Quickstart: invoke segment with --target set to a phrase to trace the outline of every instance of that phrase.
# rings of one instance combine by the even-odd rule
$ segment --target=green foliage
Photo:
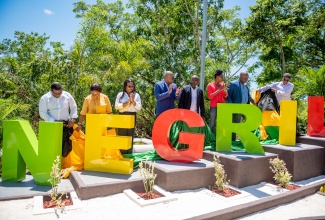
[[[310,12],[306,18],[307,22],[300,34],[302,41],[301,47],[298,49],[302,56],[302,64],[314,68],[320,68],[325,62],[325,2],[322,0],[313,0],[309,7],[310,8]]]
[[[324,65],[319,69],[314,69],[310,67],[302,68],[295,77],[294,81],[296,88],[297,92],[296,90],[295,96],[298,98],[306,97],[307,95],[310,96],[325,96],[325,65]]]
[[[298,120],[297,123],[297,131],[301,134],[306,134],[307,132],[307,119],[308,109],[307,100],[305,99],[301,100],[298,100],[298,103],[297,108],[298,106],[297,115]]]
[[[275,174],[273,178],[274,178],[275,182],[280,184],[281,187],[284,187],[288,185],[292,177],[288,170],[287,170],[285,162],[277,157],[278,158],[270,159],[269,158],[269,162],[271,166],[270,168],[273,173]]]
[[[287,72],[294,73],[299,67],[296,61],[299,54],[297,44],[297,40],[301,40],[299,34],[306,23],[306,16],[308,11],[309,1],[299,0],[258,0],[255,5],[251,6],[251,15],[246,20],[246,26],[244,31],[248,42],[258,45],[260,54],[259,59],[255,67],[264,67],[257,79],[258,84],[265,84],[280,79],[283,74]]]
[[[301,68],[309,67],[318,69],[324,64],[325,44],[324,36],[325,32],[325,18],[324,14],[325,10],[325,3],[321,0],[282,0],[278,1],[272,0],[258,0],[254,6],[251,6],[251,14],[246,20],[246,24],[245,31],[248,42],[259,45],[259,60],[254,64],[252,69],[263,68],[257,79],[258,84],[262,85],[279,80],[285,72],[296,74]]]
[[[227,175],[224,169],[222,164],[221,164],[219,159],[220,155],[216,155],[216,153],[213,158],[214,168],[215,168],[215,172],[214,176],[216,177],[215,187],[220,191],[224,190],[227,186],[229,184],[227,180]]]
[[[145,164],[142,160],[139,164],[139,167],[140,175],[142,178],[147,198],[148,198],[152,199],[154,194],[154,183],[155,179],[157,176],[158,175],[154,173],[154,166],[155,162],[152,162],[148,165],[147,159]]]

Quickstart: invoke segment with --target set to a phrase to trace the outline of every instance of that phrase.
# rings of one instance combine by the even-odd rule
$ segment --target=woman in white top
[[[134,125],[136,121],[136,111],[140,110],[142,108],[140,96],[135,90],[135,84],[133,80],[132,79],[128,79],[124,81],[123,90],[123,92],[119,92],[116,98],[115,105],[115,109],[119,111],[119,114],[130,115],[134,115]],[[118,135],[125,136],[132,136],[132,147],[128,150],[121,150],[121,153],[124,154],[128,153],[132,153],[133,149],[134,129],[127,129],[119,128],[118,131]]]

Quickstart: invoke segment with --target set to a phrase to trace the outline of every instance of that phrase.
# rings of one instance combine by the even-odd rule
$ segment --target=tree
[[[244,25],[241,19],[238,17],[239,7],[235,7],[234,9],[226,10],[221,10],[221,15],[222,19],[219,25],[217,25],[216,30],[213,36],[214,42],[208,46],[211,47],[218,47],[220,55],[218,59],[214,60],[215,64],[210,66],[211,72],[215,72],[215,69],[222,69],[225,73],[225,77],[226,81],[230,81],[239,71],[241,69],[246,66],[248,60],[255,56],[257,51],[256,49],[256,45],[247,43],[245,38]],[[230,69],[236,67],[235,71],[231,73]],[[208,62],[214,62],[209,58],[207,58]],[[213,78],[211,75],[211,81]]]
[[[0,62],[0,98],[9,99],[12,105],[28,106],[25,113],[21,115],[25,118],[30,120],[35,129],[37,128],[39,119],[38,110],[38,105],[39,99],[44,93],[48,92],[51,81],[60,81],[67,78],[61,71],[67,67],[66,57],[62,55],[64,51],[62,48],[62,44],[57,42],[51,42],[53,53],[49,48],[45,48],[49,37],[35,33],[28,34],[21,32],[15,32],[15,40],[4,39],[0,44],[0,51],[1,55]],[[20,116],[18,111],[15,117]]]
[[[301,64],[314,68],[320,68],[325,62],[325,2],[321,0],[314,0],[310,7],[310,11],[306,19],[307,23],[301,32],[301,40],[302,42],[299,49],[299,53],[301,54],[302,60]]]
[[[263,75],[271,75],[271,77],[266,77],[268,80],[274,77],[277,78],[288,71],[288,63],[293,61],[293,49],[295,42],[295,36],[301,29],[305,23],[304,18],[307,12],[309,2],[301,0],[258,0],[255,5],[250,7],[251,11],[251,15],[246,20],[246,28],[245,32],[249,43],[257,43],[262,53],[260,57],[262,66],[263,66],[270,61],[269,66],[272,65],[271,71],[264,68]]]
[[[184,83],[188,81],[191,74],[199,72],[200,68],[201,38],[202,16],[203,7],[200,2],[191,0],[161,1],[133,0],[130,4],[139,23],[136,27],[137,36],[145,39],[151,42],[154,46],[153,52],[150,56],[150,62],[152,69],[151,78],[153,82],[161,80],[164,70],[170,70],[174,72],[176,76],[176,82],[181,81]],[[220,12],[223,6],[223,0],[216,1],[208,1],[207,42],[208,45],[213,42],[211,36],[220,21]],[[206,53],[214,60],[219,55],[217,47],[208,47]]]
[[[129,13],[125,13],[123,5],[121,1],[109,4],[105,4],[104,2],[99,0],[95,5],[87,5],[82,2],[76,2],[74,10],[77,14],[77,17],[81,18],[81,27],[77,34],[77,38],[71,52],[71,59],[75,66],[76,75],[75,76],[75,91],[77,98],[76,102],[82,104],[82,100],[88,93],[88,88],[92,83],[97,82],[103,84],[103,92],[108,95],[113,105],[117,94],[122,89],[123,80],[134,76],[138,91],[140,93],[142,100],[146,100],[146,104],[138,115],[137,130],[136,131],[137,135],[151,135],[151,128],[148,127],[153,124],[153,121],[148,124],[148,118],[155,118],[153,113],[154,109],[150,103],[153,101],[153,95],[151,89],[152,85],[152,81],[148,74],[150,68],[149,57],[153,47],[150,42],[140,37],[136,36],[134,28],[135,21]]]

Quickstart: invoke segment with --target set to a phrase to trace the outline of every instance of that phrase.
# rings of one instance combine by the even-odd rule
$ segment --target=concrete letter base
[[[267,182],[272,181],[273,175],[269,167],[269,158],[276,158],[277,155],[272,153],[265,153],[265,155],[254,155],[243,152],[232,152],[228,153],[224,152],[204,151],[203,158],[210,161],[213,161],[213,155],[217,153],[220,155],[220,161],[222,165],[223,165],[227,175],[227,179],[230,180],[230,184],[236,187],[240,188],[252,185],[258,184],[264,181]]]
[[[202,159],[187,164],[186,163],[168,162],[169,161],[159,160],[155,162],[155,167],[154,171],[157,175],[156,179],[155,184],[160,186],[168,191],[187,190],[191,190],[214,185],[215,180],[214,173],[214,166],[212,162]]]
[[[318,176],[324,174],[325,161],[324,152],[324,148],[316,146],[304,144],[297,143],[297,146],[269,145],[263,145],[264,151],[278,154],[280,159],[284,160],[286,164],[288,170],[292,176],[292,181],[295,182],[307,179]]]
[[[133,173],[128,175],[107,173],[102,172],[84,171],[72,171],[69,178],[78,196],[82,200],[98,197],[102,197],[124,192],[123,190],[132,188],[143,187],[143,182],[138,171],[133,172]]]
[[[303,136],[297,136],[297,142],[302,144],[315,145],[321,147],[325,147],[325,137],[314,137],[305,135]]]

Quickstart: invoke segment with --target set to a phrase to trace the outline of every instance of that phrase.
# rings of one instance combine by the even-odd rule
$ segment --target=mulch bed
[[[225,197],[231,197],[236,195],[241,194],[241,193],[235,190],[228,187],[227,187],[223,190],[219,191],[217,187],[212,187],[214,188],[209,189],[213,192]]]
[[[134,192],[143,199],[146,200],[156,199],[161,197],[165,197],[165,196],[159,193],[155,192],[152,193],[151,196],[148,196],[145,192],[139,193],[141,192]]]
[[[288,190],[293,190],[301,187],[299,186],[294,184],[290,184],[285,187],[282,187],[283,188],[287,189]],[[279,184],[280,183],[270,182],[271,184],[281,187]]]
[[[52,200],[50,196],[43,196],[43,207],[44,209],[48,208],[52,208],[55,207],[54,201]],[[64,203],[64,206],[69,206],[73,205],[73,202],[70,195],[69,195],[67,199],[65,194],[62,198],[62,203]]]

